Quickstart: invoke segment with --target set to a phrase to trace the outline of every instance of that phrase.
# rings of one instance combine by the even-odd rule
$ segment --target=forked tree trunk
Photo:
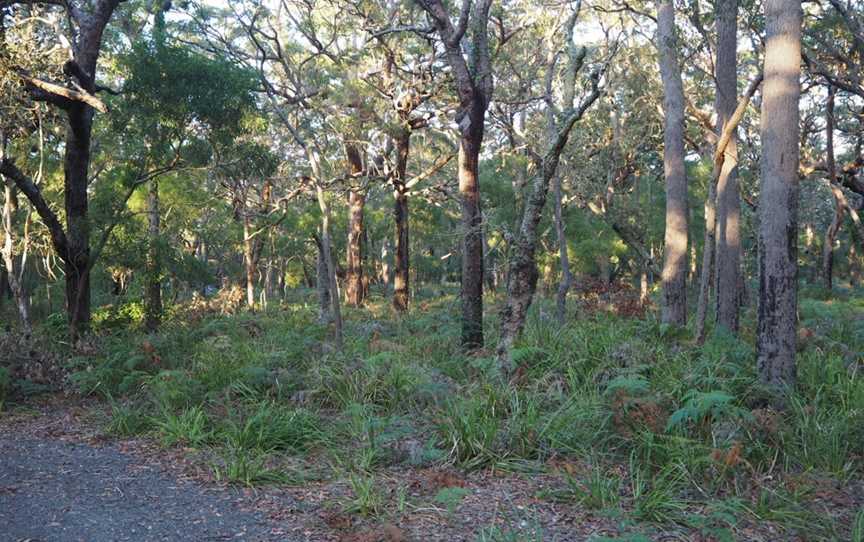
[[[739,284],[741,247],[740,230],[740,199],[737,176],[737,129],[732,135],[724,150],[724,161],[717,181],[716,196],[717,217],[716,254],[716,326],[737,335],[739,324],[740,302]],[[736,110],[737,94],[737,24],[738,0],[719,0],[717,4],[717,43],[715,108],[718,116],[717,131],[719,136]]]
[[[552,111],[551,90],[547,90],[547,113],[546,124],[548,141],[541,156],[536,161],[537,172],[531,182],[524,204],[520,225],[510,250],[507,285],[507,300],[501,312],[501,331],[497,351],[499,365],[505,372],[514,369],[510,352],[515,341],[524,327],[528,311],[533,299],[539,274],[535,257],[538,241],[538,227],[546,201],[550,183],[556,176],[560,157],[575,124],[600,95],[596,76],[592,81],[592,91],[576,108],[571,95],[564,99],[565,110],[560,121]],[[572,86],[581,65],[581,57],[571,48],[569,70],[569,85]],[[572,29],[579,12],[575,12],[568,22],[567,40],[572,40]],[[555,60],[548,58],[547,89],[551,89],[551,76]]]
[[[662,276],[663,299],[662,310],[662,319],[664,323],[682,326],[686,324],[687,318],[686,287],[687,265],[688,222],[687,184],[684,156],[684,97],[676,34],[674,7],[672,0],[660,0],[658,6],[658,38],[659,61],[664,93],[664,170],[666,186],[666,209],[663,271]]]
[[[501,335],[498,347],[499,360],[505,365],[504,369],[511,371],[509,353],[524,324],[528,309],[532,302],[539,276],[535,257],[537,242],[537,229],[545,203],[550,179],[541,171],[531,182],[528,195],[525,199],[520,227],[512,244],[510,252],[507,297],[506,305],[501,315]]]
[[[756,347],[758,375],[763,383],[782,392],[794,387],[796,378],[797,243],[797,198],[798,194],[800,63],[802,9],[799,0],[765,0],[766,35],[764,65],[764,81],[761,118],[761,139],[762,143],[758,243],[759,292]]]
[[[449,11],[441,0],[415,0],[431,19],[444,45],[447,62],[452,72],[459,103],[456,118],[459,126],[458,179],[463,231],[461,288],[462,306],[462,332],[461,343],[464,349],[473,350],[483,347],[483,251],[481,230],[483,226],[481,217],[478,165],[484,134],[485,114],[491,100],[494,86],[488,34],[489,14],[492,0],[480,0],[464,3],[456,27],[451,19]],[[465,47],[466,35],[470,36],[470,47]]]
[[[159,250],[160,230],[160,206],[158,181],[154,178],[150,183],[147,202],[148,224],[148,248],[146,264],[146,305],[145,326],[148,331],[156,331],[160,324],[163,311],[161,289],[161,266]]]

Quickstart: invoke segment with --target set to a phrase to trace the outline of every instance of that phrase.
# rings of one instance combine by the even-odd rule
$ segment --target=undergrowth
[[[452,467],[467,471],[488,468],[524,473],[559,473],[560,486],[540,494],[543,499],[569,503],[645,525],[676,525],[718,540],[731,539],[741,522],[771,522],[782,535],[863,540],[864,513],[816,514],[811,494],[826,478],[841,486],[860,480],[864,450],[864,325],[861,302],[804,300],[801,304],[802,328],[813,331],[799,355],[798,384],[784,412],[774,410],[755,373],[750,321],[742,325],[742,338],[716,333],[701,347],[683,330],[674,330],[651,321],[596,314],[559,326],[535,308],[513,356],[519,368],[513,382],[502,382],[493,355],[466,355],[458,349],[459,328],[452,300],[446,298],[406,317],[392,318],[383,304],[346,312],[346,347],[337,353],[311,308],[285,308],[257,314],[206,318],[193,325],[178,317],[153,336],[117,329],[101,337],[99,356],[73,359],[73,381],[82,392],[110,398],[109,433],[121,437],[149,433],[164,444],[210,449],[215,478],[244,485],[302,482],[301,468],[285,468],[279,458],[327,467],[321,475],[347,480],[353,496],[342,509],[368,516],[387,514],[392,508],[377,482],[377,472],[394,465]],[[514,540],[506,530],[488,528],[478,531],[481,540]],[[561,471],[553,466],[562,461],[586,467]],[[494,341],[494,321],[490,321],[490,341]]]

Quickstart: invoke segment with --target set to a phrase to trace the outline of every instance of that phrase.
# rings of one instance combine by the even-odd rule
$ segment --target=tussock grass
[[[604,314],[575,320],[562,327],[547,318],[543,300],[538,301],[513,355],[521,374],[515,383],[502,382],[492,355],[466,355],[458,349],[459,321],[452,298],[444,297],[401,317],[391,317],[382,299],[367,310],[346,310],[346,348],[336,353],[312,309],[300,308],[204,319],[196,324],[169,322],[160,334],[144,337],[134,330],[115,329],[102,339],[99,356],[72,360],[77,370],[73,380],[82,392],[113,397],[107,431],[120,437],[150,432],[166,446],[210,447],[217,458],[212,469],[218,479],[238,484],[289,483],[302,479],[297,473],[272,466],[274,457],[312,458],[349,483],[353,496],[345,509],[373,517],[392,509],[381,492],[375,473],[396,464],[411,466],[454,466],[465,471],[493,467],[519,472],[547,472],[547,460],[584,461],[592,466],[585,472],[562,474],[562,487],[543,497],[616,513],[640,524],[678,525],[724,540],[744,521],[769,521],[786,537],[806,532],[818,537],[862,540],[864,512],[846,514],[841,521],[812,512],[800,477],[827,477],[841,486],[861,479],[864,450],[864,307],[859,299],[804,299],[801,304],[802,327],[815,331],[799,355],[799,381],[785,412],[772,411],[756,376],[750,321],[743,323],[743,339],[716,333],[698,347],[686,331],[667,328],[652,320],[623,319]],[[482,539],[511,539],[507,531],[486,529]],[[773,487],[756,491],[757,480],[774,480]],[[494,340],[494,318],[490,318],[490,340]]]

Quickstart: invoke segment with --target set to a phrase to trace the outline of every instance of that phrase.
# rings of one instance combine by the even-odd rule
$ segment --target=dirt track
[[[48,439],[18,439],[0,432],[0,541],[89,541],[192,541],[235,540],[252,541],[287,540],[283,534],[274,535],[261,513],[239,509],[232,490],[209,489],[190,482],[178,481],[150,466],[142,465],[112,446],[97,447]]]

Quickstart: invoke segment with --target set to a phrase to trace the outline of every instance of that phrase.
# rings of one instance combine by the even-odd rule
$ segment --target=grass
[[[613,511],[634,525],[692,529],[721,540],[744,522],[769,522],[782,532],[862,540],[864,511],[848,511],[836,527],[801,495],[783,489],[782,481],[804,475],[829,478],[841,486],[861,479],[864,450],[864,373],[858,353],[864,351],[864,330],[858,301],[804,299],[801,304],[802,326],[817,331],[799,355],[799,381],[786,412],[771,412],[755,374],[751,313],[745,314],[743,339],[717,334],[698,347],[686,332],[665,327],[650,318],[641,320],[596,313],[559,327],[533,313],[514,354],[522,377],[511,385],[500,380],[492,356],[462,354],[458,348],[459,324],[452,298],[443,298],[403,318],[388,319],[384,305],[346,310],[346,347],[339,353],[326,344],[327,332],[311,309],[286,307],[253,315],[211,316],[191,325],[181,312],[156,335],[145,338],[133,330],[113,329],[102,337],[98,357],[73,360],[80,391],[112,398],[106,432],[121,437],[148,433],[165,445],[211,449],[215,478],[236,484],[290,483],[304,479],[295,470],[277,467],[285,457],[314,462],[330,477],[347,480],[352,496],[343,504],[346,510],[369,517],[392,513],[394,496],[384,493],[375,475],[391,467],[455,467],[465,472],[493,468],[528,474],[542,472],[551,458],[591,465],[587,470],[561,474],[558,490],[544,492],[543,499],[576,503],[588,510]],[[534,539],[522,531],[477,526],[480,540]],[[458,514],[458,490],[444,506]],[[779,481],[769,490],[753,489],[764,479]],[[489,318],[490,341],[494,341],[494,318]]]

